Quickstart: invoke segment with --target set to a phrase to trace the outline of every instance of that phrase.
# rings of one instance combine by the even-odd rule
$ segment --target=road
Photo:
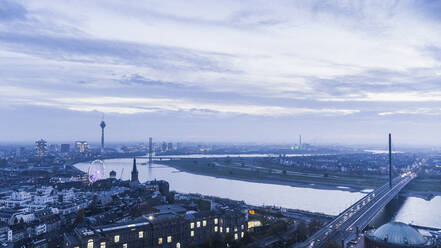
[[[369,223],[374,216],[388,203],[410,182],[416,177],[415,173],[409,171],[397,177],[392,180],[392,187],[390,187],[388,182],[367,195],[345,210],[332,221],[310,237],[303,243],[294,247],[303,247],[314,248],[323,247],[329,242],[333,240],[340,242],[344,240],[345,244],[354,239],[357,238],[359,230],[363,230]]]

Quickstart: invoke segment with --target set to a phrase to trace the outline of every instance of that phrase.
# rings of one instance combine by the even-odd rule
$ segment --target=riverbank
[[[247,174],[243,174],[239,173],[233,169],[228,171],[203,170],[199,170],[192,166],[192,168],[176,162],[181,160],[164,160],[162,161],[155,161],[156,164],[161,164],[167,166],[172,167],[180,171],[194,174],[199,175],[209,176],[219,178],[238,180],[257,183],[263,183],[279,185],[283,185],[297,187],[320,189],[329,190],[337,190],[353,192],[367,192],[375,188],[370,185],[356,184],[352,184],[343,182],[335,183],[326,183],[325,181],[299,180],[294,181],[288,179],[284,180],[279,178],[275,175],[270,175],[260,174],[259,176],[253,177]],[[382,182],[375,186],[383,185],[383,182]]]
[[[282,172],[278,172],[270,168],[257,170],[245,166],[231,166],[229,167],[213,164],[212,160],[202,159],[181,159],[177,160],[171,160],[155,161],[155,163],[161,164],[172,167],[180,171],[201,175],[252,182],[273,184],[309,188],[331,190],[339,190],[353,192],[366,192],[382,185],[387,182],[386,178],[344,176],[318,176],[314,174],[311,176],[302,176],[294,173]],[[410,196],[428,199],[437,195],[441,195],[441,185],[434,184],[430,180],[417,178],[414,182],[407,187],[403,192],[406,196]]]

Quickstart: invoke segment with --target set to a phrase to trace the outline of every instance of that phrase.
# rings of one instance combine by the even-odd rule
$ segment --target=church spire
[[[138,172],[136,164],[136,158],[134,158],[133,161],[133,166],[131,174],[131,181],[134,182],[139,182],[138,176]]]

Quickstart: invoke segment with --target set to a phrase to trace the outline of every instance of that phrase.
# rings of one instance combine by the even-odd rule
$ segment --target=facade
[[[64,234],[64,247],[69,248],[107,248],[120,247],[133,248],[142,247],[151,248],[155,247],[174,248],[180,248],[187,247],[193,244],[200,244],[216,234],[223,236],[230,235],[235,241],[243,238],[246,231],[246,218],[242,213],[228,212],[209,212],[179,215],[173,213],[155,214],[141,217],[131,222],[104,226],[76,228],[73,234]]]
[[[76,141],[75,144],[75,151],[78,153],[83,153],[87,152],[88,148],[88,142],[86,141]]]
[[[422,236],[417,230],[410,226],[406,224],[399,222],[390,222],[383,225],[377,229],[368,231],[365,236],[365,248],[405,248],[407,247],[412,248],[418,248],[435,247],[433,241],[429,238]]]
[[[163,180],[156,180],[156,179],[153,181],[146,182],[146,184],[154,186],[157,186],[159,190],[162,195],[168,195],[169,193],[169,183],[167,181]]]
[[[13,191],[10,197],[0,201],[6,208],[17,208],[25,206],[25,205],[30,203],[32,201],[32,197],[30,193],[23,191]]]
[[[44,140],[42,139],[35,142],[35,147],[37,155],[41,157],[42,156],[46,155],[47,151],[47,146],[48,148],[47,142]]]
[[[162,147],[161,151],[163,152],[167,151],[167,143],[165,142],[162,143]]]
[[[60,151],[63,153],[68,153],[70,150],[70,144],[61,144]]]

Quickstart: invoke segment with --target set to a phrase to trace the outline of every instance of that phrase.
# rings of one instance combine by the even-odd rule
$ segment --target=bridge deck
[[[332,221],[318,231],[304,242],[296,247],[304,247],[315,248],[322,247],[330,241],[335,240],[339,241],[344,239],[345,243],[355,238],[358,230],[363,230],[369,223],[374,216],[385,206],[411,181],[417,176],[413,173],[409,172],[393,179],[392,187],[389,187],[389,183],[387,183],[367,195],[345,210]]]

